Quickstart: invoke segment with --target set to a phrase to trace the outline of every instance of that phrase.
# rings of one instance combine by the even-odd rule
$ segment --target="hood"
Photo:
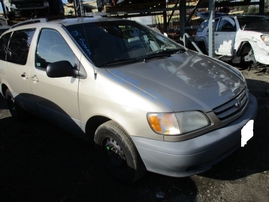
[[[263,28],[265,29],[262,28],[260,29],[256,30],[258,29],[242,29],[239,31],[247,32],[251,35],[252,34],[269,34],[269,32],[268,28]]]
[[[260,35],[265,34],[267,34],[268,36],[269,32],[268,30],[241,30],[242,33],[243,31],[242,35],[244,35],[251,36],[251,37],[255,35],[259,36],[258,37],[259,39]]]
[[[106,68],[108,72],[141,90],[148,94],[169,107],[174,111],[195,110],[211,111],[214,108],[228,101],[235,96],[245,88],[245,82],[243,76],[238,70],[219,61],[217,61],[201,54],[198,54],[191,51],[188,51],[172,55],[171,57],[151,59],[145,62],[130,64],[123,66],[110,68]]]

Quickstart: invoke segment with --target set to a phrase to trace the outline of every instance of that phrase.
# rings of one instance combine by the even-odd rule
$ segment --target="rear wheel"
[[[145,174],[146,170],[144,165],[130,137],[126,133],[119,125],[112,121],[108,121],[98,127],[97,131],[96,131],[94,140],[97,146],[97,148],[101,155],[103,162],[103,164],[108,172],[117,180],[127,184],[133,183],[139,179]]]
[[[28,116],[27,112],[20,108],[16,102],[9,89],[7,89],[5,93],[5,97],[7,104],[9,110],[11,114],[14,119],[21,122],[21,121],[26,120],[24,119]]]

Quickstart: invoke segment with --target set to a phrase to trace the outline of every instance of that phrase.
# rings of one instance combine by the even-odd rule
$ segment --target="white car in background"
[[[252,15],[243,15],[241,16],[223,16],[215,18],[213,37],[214,44],[213,49],[214,54],[221,56],[228,56],[233,63],[244,63],[246,62],[259,63],[267,65],[269,64],[268,55],[269,57],[269,24],[266,20],[264,16]],[[207,54],[209,49],[208,36],[208,20],[205,20],[197,31],[195,38],[195,41],[204,53]]]

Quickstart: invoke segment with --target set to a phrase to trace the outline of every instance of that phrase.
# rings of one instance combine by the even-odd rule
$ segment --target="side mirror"
[[[75,69],[74,68],[69,61],[57,61],[59,62],[49,63],[46,69],[47,76],[52,78],[63,77],[73,77],[78,76],[77,73],[78,71]]]

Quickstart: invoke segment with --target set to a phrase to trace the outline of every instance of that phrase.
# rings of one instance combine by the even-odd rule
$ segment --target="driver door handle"
[[[28,79],[28,77],[26,73],[27,72],[25,72],[21,74],[21,77],[24,79]]]
[[[39,82],[39,80],[37,76],[35,75],[33,76],[32,77],[32,81],[36,83],[37,82]]]

